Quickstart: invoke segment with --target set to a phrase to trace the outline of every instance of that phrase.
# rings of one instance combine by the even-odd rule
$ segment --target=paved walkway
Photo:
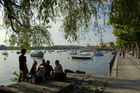
[[[114,78],[108,78],[109,85],[107,89],[106,90],[107,93],[140,93],[140,59],[136,59],[127,54],[125,57],[126,58],[123,58],[119,56],[118,55],[117,71],[117,76],[116,78],[112,77]]]
[[[130,56],[131,55],[126,55],[125,58],[119,57],[118,62],[118,77],[125,79],[132,79],[130,80],[134,79],[132,80],[140,79],[140,59],[136,59]]]

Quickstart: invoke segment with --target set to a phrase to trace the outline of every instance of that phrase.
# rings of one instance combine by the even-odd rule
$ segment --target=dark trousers
[[[20,71],[20,76],[19,74],[18,82],[22,82],[26,80],[27,74],[27,72],[25,71]]]

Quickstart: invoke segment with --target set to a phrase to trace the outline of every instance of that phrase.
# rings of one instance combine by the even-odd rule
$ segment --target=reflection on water
[[[67,52],[63,52],[59,53],[54,52],[48,53],[49,52],[45,53],[44,58],[46,60],[50,60],[50,64],[54,67],[55,63],[55,60],[59,60],[64,70],[65,69],[78,70],[85,71],[87,73],[101,75],[107,75],[108,73],[109,67],[109,63],[112,57],[112,55],[111,53],[107,53],[103,56],[99,57],[98,56],[94,56],[93,59],[84,60],[80,59],[71,59],[70,54],[69,56]],[[18,60],[19,54],[16,54],[16,51],[7,51],[9,55],[7,56],[9,57],[2,55],[2,52],[4,51],[0,51],[0,85],[6,85],[13,84],[13,83],[10,79],[10,78],[15,77],[12,73],[16,70],[17,72],[19,68],[19,62]],[[32,57],[31,58],[29,54],[26,55],[27,59],[27,64],[29,69],[30,69],[32,64],[35,58],[37,60],[38,64],[38,66],[41,62],[42,58]],[[6,58],[6,60],[3,59]]]

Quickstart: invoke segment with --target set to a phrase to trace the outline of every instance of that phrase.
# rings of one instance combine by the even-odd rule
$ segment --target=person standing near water
[[[26,49],[22,49],[21,51],[21,55],[19,57],[19,67],[20,73],[18,81],[19,82],[25,81],[27,76],[28,70],[26,62],[26,56],[24,56],[26,53]]]

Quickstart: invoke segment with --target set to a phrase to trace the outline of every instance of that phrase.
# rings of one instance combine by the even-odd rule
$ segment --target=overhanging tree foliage
[[[106,23],[105,19],[108,8],[107,0],[0,0],[0,5],[2,10],[4,10],[4,25],[7,29],[7,31],[11,33],[9,41],[11,46],[12,45],[16,45],[21,47],[38,46],[49,45],[53,44],[50,33],[49,34],[48,28],[50,28],[50,22],[55,22],[56,20],[61,18],[61,19],[63,23],[61,27],[61,32],[62,30],[65,34],[65,39],[69,40],[70,41],[74,41],[78,40],[78,37],[80,37],[81,33],[87,32],[89,28],[89,24],[94,26],[94,30],[99,30],[100,26],[98,23],[98,19],[104,19],[105,24]]]
[[[115,35],[119,37],[119,39],[126,41],[132,42],[133,44],[133,40],[136,44],[137,48],[137,54],[139,59],[140,57],[140,40],[139,42],[140,38],[140,20],[139,22],[140,18],[140,5],[139,0],[113,0],[112,3],[112,10],[110,18],[110,22],[113,26],[114,27],[114,31]]]

